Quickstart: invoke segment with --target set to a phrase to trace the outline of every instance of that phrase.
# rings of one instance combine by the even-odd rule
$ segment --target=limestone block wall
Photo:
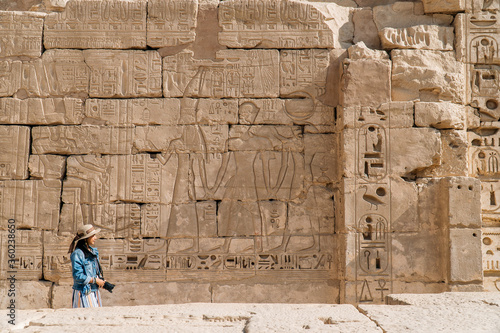
[[[46,0],[9,4],[3,9],[33,11],[1,11],[0,84],[0,278],[4,284],[9,271],[16,270],[20,308],[69,307],[72,280],[68,246],[79,225],[91,223],[103,229],[97,243],[106,278],[118,286],[113,294],[103,293],[106,305],[154,304],[192,302],[384,303],[388,293],[495,290],[500,287],[496,210],[498,102],[497,62],[498,54],[497,1],[406,1],[334,0],[330,1],[266,0]],[[13,269],[8,263],[8,221],[16,225],[16,256]],[[5,295],[0,295],[0,304],[8,301]]]

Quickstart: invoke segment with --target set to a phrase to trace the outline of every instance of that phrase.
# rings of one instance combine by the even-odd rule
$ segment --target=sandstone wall
[[[8,220],[13,219],[17,228],[15,268],[21,307],[66,307],[70,305],[71,269],[67,248],[79,225],[91,223],[103,229],[97,242],[106,278],[119,286],[113,294],[104,294],[106,305],[120,305],[201,302],[384,303],[388,293],[496,290],[500,288],[498,207],[495,192],[498,186],[498,46],[497,1],[397,1],[195,0],[46,0],[2,9],[33,9],[27,12],[0,11],[1,34],[0,61],[0,279],[4,280],[13,268],[8,266]]]

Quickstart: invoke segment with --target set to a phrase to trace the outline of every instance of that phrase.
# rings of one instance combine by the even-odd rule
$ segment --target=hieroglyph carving
[[[0,98],[0,124],[7,124],[32,125],[80,124],[83,118],[84,108],[82,99],[68,98],[30,98],[26,99],[6,98]]]
[[[445,27],[426,25],[420,25],[406,28],[385,28],[380,31],[379,35],[384,49],[391,49],[395,48],[404,49],[418,49],[441,50],[447,50],[449,51],[454,49],[454,31],[453,27]]]
[[[90,77],[89,96],[94,97],[161,97],[162,93],[162,68],[161,57],[157,51],[142,51],[96,50],[83,50],[86,62],[90,68]]]
[[[169,46],[174,46],[181,45],[193,42],[196,36],[195,31],[197,24],[198,4],[198,0],[149,0],[148,5],[147,36],[147,45],[154,48],[159,48]]]
[[[223,45],[235,48],[333,48],[334,44],[334,31],[324,22],[331,19],[311,4],[296,1],[280,0],[276,1],[267,0],[263,1],[251,0],[235,1],[223,1],[219,6],[219,23],[222,29],[219,35],[219,42]]]
[[[116,48],[120,49],[133,48],[146,48],[146,13],[147,1],[141,0],[134,1],[120,0],[72,0],[67,3],[64,11],[51,13],[45,18],[44,39],[44,45],[46,49],[59,48],[76,48],[80,49],[89,48]]]
[[[222,50],[217,52],[216,57],[219,61],[194,59],[193,51],[183,51],[171,56],[163,57],[163,84],[165,97],[203,97],[212,98],[257,97],[261,98],[278,97],[279,91],[279,54],[277,50]]]
[[[29,228],[49,230],[58,230],[61,182],[58,180],[27,180],[25,181],[0,181],[0,215],[1,221],[0,228],[6,229],[8,219],[16,219],[16,228]]]
[[[386,126],[387,122],[385,115],[380,115],[376,113],[370,113],[358,118],[356,155],[357,169],[355,180],[356,197],[355,202],[356,230],[356,301],[362,303],[383,303],[386,295],[392,291],[392,262],[391,239],[391,181],[389,176],[390,168],[389,144],[390,126]]]
[[[30,131],[29,127],[21,126],[0,126],[0,180],[13,179],[26,179],[28,176],[28,162],[30,139]]]
[[[41,57],[42,45],[43,18],[46,14],[30,12],[10,12],[2,11],[0,14],[0,57],[18,56],[37,57]]]
[[[38,230],[16,230],[15,234],[16,236],[14,265],[11,269],[8,253],[8,231],[0,231],[0,245],[1,249],[0,254],[0,279],[7,279],[11,273],[9,275],[8,271],[15,272],[15,278],[19,280],[32,280],[36,281],[42,278],[42,268],[43,246],[42,231]]]

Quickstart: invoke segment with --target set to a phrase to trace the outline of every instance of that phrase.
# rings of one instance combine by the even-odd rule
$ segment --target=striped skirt
[[[78,290],[73,290],[72,303],[72,307],[75,308],[83,308],[98,307],[102,307],[101,296],[99,290],[91,292],[87,295],[83,294],[83,292]]]

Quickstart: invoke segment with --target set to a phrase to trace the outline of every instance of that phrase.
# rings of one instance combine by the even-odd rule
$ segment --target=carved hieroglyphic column
[[[471,128],[468,134],[469,148],[469,175],[478,178],[481,182],[482,234],[482,263],[484,274],[484,286],[486,291],[500,291],[500,184],[499,180],[500,172],[499,166],[500,160],[500,55],[500,20],[499,16],[500,6],[499,1],[470,1],[467,13],[462,15],[460,24],[464,31],[463,52],[468,65],[470,102],[477,110],[479,114],[478,120]]]

